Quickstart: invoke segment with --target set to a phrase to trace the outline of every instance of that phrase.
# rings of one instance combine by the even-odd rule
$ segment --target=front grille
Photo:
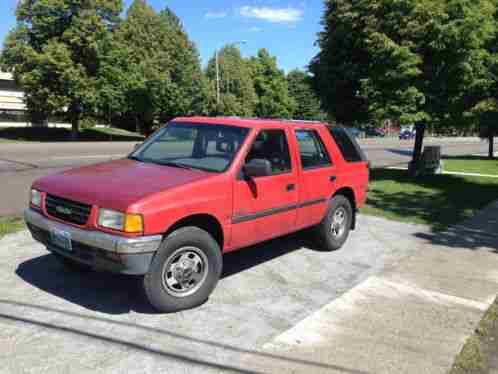
[[[47,194],[45,203],[46,209],[48,214],[59,219],[75,224],[80,225],[84,225],[87,223],[91,210],[91,205],[85,204],[62,198],[53,195]]]

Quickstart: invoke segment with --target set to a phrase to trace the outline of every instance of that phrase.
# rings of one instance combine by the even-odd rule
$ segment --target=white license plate
[[[67,251],[72,251],[71,233],[61,230],[53,228],[50,233],[51,235],[51,240],[52,244],[58,247]]]

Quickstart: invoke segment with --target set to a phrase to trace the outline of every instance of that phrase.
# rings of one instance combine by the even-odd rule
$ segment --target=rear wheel
[[[327,214],[323,220],[317,227],[318,238],[324,249],[331,251],[340,249],[347,240],[352,225],[353,215],[353,210],[349,199],[342,195],[337,195],[331,200]]]
[[[144,276],[144,289],[149,302],[158,310],[164,312],[174,312],[195,307],[205,302],[215,287],[221,275],[222,267],[222,258],[220,246],[209,233],[196,227],[184,227],[175,231],[165,238],[154,258],[148,273]]]

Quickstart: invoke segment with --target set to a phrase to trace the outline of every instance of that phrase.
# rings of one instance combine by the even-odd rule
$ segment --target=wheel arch
[[[164,234],[164,238],[176,230],[183,227],[192,226],[197,227],[211,234],[219,246],[221,251],[223,251],[224,245],[225,237],[222,225],[216,217],[210,214],[201,213],[203,214],[195,214],[184,217],[180,219],[170,226]]]
[[[342,187],[336,191],[332,197],[333,198],[339,195],[341,195],[347,198],[351,204],[353,212],[352,222],[351,227],[352,230],[355,230],[356,226],[357,207],[355,194],[353,189],[350,187]]]

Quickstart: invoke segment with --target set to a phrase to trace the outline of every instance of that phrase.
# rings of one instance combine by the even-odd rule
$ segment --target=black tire
[[[92,270],[91,266],[74,261],[68,258],[56,253],[54,253],[55,256],[62,265],[67,269],[71,271],[80,272],[88,272],[92,271]]]
[[[349,235],[353,220],[353,209],[349,200],[349,199],[342,195],[337,195],[330,201],[329,208],[325,217],[321,223],[316,228],[317,235],[320,243],[324,250],[331,251],[340,249],[346,241]],[[337,230],[337,225],[333,225],[334,217],[339,212],[345,213],[342,230]]]
[[[143,281],[145,293],[152,306],[160,312],[170,313],[192,308],[204,303],[216,286],[222,271],[222,254],[219,245],[209,233],[197,227],[183,227],[173,232],[164,239],[158,251],[153,258],[150,268]],[[180,289],[175,289],[168,281],[177,282],[175,274],[177,270],[182,274],[178,276],[188,278],[189,274],[203,277],[196,285],[182,293]],[[183,285],[179,281],[175,287],[183,289]],[[178,262],[174,262],[177,256],[181,257]],[[191,267],[186,267],[185,262],[189,263]],[[196,256],[191,260],[188,256]],[[182,262],[183,255],[187,256]],[[197,274],[202,270],[202,275]],[[202,260],[200,264],[196,260]]]

